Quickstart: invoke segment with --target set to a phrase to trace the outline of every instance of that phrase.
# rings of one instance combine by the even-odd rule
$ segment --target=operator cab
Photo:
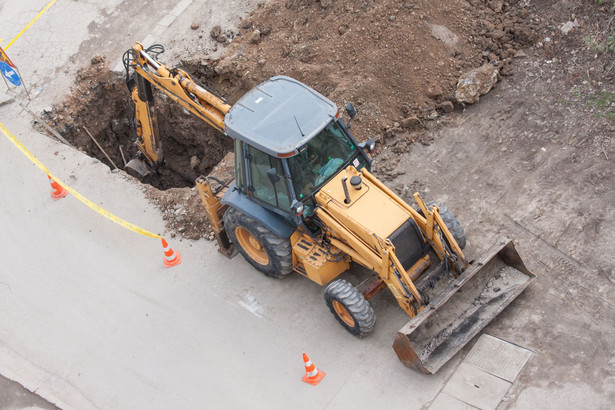
[[[264,208],[277,214],[294,225],[311,216],[315,207],[314,193],[340,171],[351,165],[358,169],[370,166],[370,160],[339,118],[339,111],[334,103],[307,86],[289,77],[277,76],[254,88],[237,102],[225,117],[225,132],[235,140],[235,187],[239,192]]]

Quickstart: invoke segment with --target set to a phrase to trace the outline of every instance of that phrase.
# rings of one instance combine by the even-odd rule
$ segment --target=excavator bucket
[[[145,161],[139,158],[133,158],[125,165],[124,170],[130,175],[142,181],[145,177],[153,173],[152,169],[145,163]]]
[[[417,315],[397,332],[393,347],[399,358],[406,366],[432,374],[449,360],[508,305],[535,279],[535,275],[525,267],[511,240],[504,240],[490,250],[483,259],[473,262],[461,275],[451,282]]]

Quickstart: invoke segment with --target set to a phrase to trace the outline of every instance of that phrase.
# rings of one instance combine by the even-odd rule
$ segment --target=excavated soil
[[[230,58],[222,60],[220,70],[233,69],[253,85],[275,75],[289,75],[311,86],[341,106],[351,101],[360,113],[355,122],[354,132],[361,139],[389,134],[401,125],[414,126],[407,118],[416,115],[421,119],[434,119],[444,112],[444,102],[455,102],[454,91],[460,74],[490,62],[499,65],[506,75],[516,50],[532,43],[536,38],[535,29],[539,23],[521,1],[481,0],[450,0],[442,2],[415,1],[288,0],[269,2],[266,6],[255,11],[250,19],[240,26],[241,40],[231,43]]]
[[[436,3],[426,1],[278,0],[263,4],[241,23],[222,58],[217,60],[205,55],[190,56],[188,61],[165,61],[170,52],[159,57],[170,65],[180,65],[202,82],[226,98],[232,104],[249,89],[275,75],[289,75],[309,85],[342,107],[351,101],[360,113],[353,121],[351,130],[360,141],[375,136],[382,144],[375,162],[375,172],[387,180],[399,174],[400,154],[407,152],[414,143],[431,144],[433,127],[447,125],[449,111],[464,108],[454,97],[458,77],[463,73],[487,63],[497,66],[503,76],[510,75],[521,49],[530,47],[538,40],[555,8],[549,9],[549,1],[531,8],[527,1],[477,0],[452,0]],[[195,175],[208,174],[230,149],[229,140],[194,117],[157,91],[156,104],[166,162],[159,174],[144,181],[153,188],[147,188],[148,195],[163,209],[170,231],[195,239],[208,234],[197,192],[192,188]],[[95,57],[77,76],[72,95],[61,104],[46,111],[46,119],[67,139],[90,155],[113,167],[85,132],[84,127],[96,138],[117,166],[122,167],[121,146],[127,160],[136,154],[133,114],[128,91],[121,76],[112,74],[104,58]],[[536,10],[549,10],[546,16],[537,16]],[[210,42],[218,46],[215,29]],[[544,48],[557,46],[551,43]]]
[[[46,113],[47,118],[63,137],[90,155],[97,158],[111,167],[123,168],[124,159],[129,160],[137,154],[138,150],[135,145],[136,135],[134,123],[134,108],[123,76],[112,73],[104,57],[96,57],[91,60],[91,65],[79,71],[70,97],[58,106]],[[154,99],[154,109],[158,118],[164,153],[165,164],[159,171],[158,175],[148,176],[143,182],[161,190],[194,186],[195,175],[209,172],[223,157],[231,147],[230,141],[215,130],[205,125],[159,91]],[[211,82],[212,74],[202,76],[204,82]],[[100,150],[89,134],[101,145],[105,153]]]
[[[200,198],[194,187],[194,180],[200,175],[207,175],[217,166],[232,147],[231,141],[216,130],[203,123],[161,92],[156,92],[154,106],[158,120],[164,153],[165,164],[156,173],[143,179],[146,195],[161,208],[172,237],[178,234],[189,239],[197,239],[210,236],[209,228]],[[71,95],[57,106],[45,110],[43,118],[71,143],[91,156],[95,157],[112,168],[123,168],[124,160],[128,161],[138,154],[134,121],[134,108],[123,75],[114,74],[103,57],[94,57],[89,66],[79,70]],[[211,64],[186,66],[189,71],[197,73],[204,84],[213,87],[228,84],[224,77],[213,72]],[[240,88],[234,94],[226,87],[221,87],[228,91],[227,95],[242,95],[245,91]]]

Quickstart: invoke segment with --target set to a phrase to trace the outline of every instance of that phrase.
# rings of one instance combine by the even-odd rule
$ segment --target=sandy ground
[[[577,407],[608,408],[615,394],[615,372],[612,348],[615,335],[611,326],[606,325],[615,308],[610,295],[615,285],[614,259],[611,251],[615,221],[612,208],[606,205],[613,201],[613,169],[601,146],[605,133],[591,129],[598,124],[590,111],[572,110],[566,114],[566,121],[554,124],[548,119],[560,110],[555,102],[568,91],[559,89],[561,74],[541,57],[531,56],[519,63],[512,78],[505,80],[478,105],[450,118],[450,122],[433,133],[435,139],[430,146],[416,145],[401,160],[397,171],[404,174],[388,182],[409,197],[415,189],[425,193],[426,198],[442,200],[457,214],[468,235],[467,252],[470,258],[477,257],[500,235],[513,238],[528,267],[538,275],[537,281],[484,331],[530,349],[535,353],[509,395],[509,401],[502,403],[501,408],[572,408]],[[542,71],[553,75],[551,83],[531,81]],[[613,149],[612,140],[606,149]],[[555,137],[555,126],[560,137]]]

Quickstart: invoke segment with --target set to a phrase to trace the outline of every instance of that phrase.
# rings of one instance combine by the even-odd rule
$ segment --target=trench
[[[88,155],[101,161],[113,169],[114,165],[123,169],[124,163],[137,155],[134,109],[128,89],[125,85],[124,76],[112,73],[103,59],[95,58],[90,65],[78,73],[71,95],[62,103],[45,113],[47,119],[69,142]],[[190,113],[159,90],[155,89],[153,106],[157,116],[165,163],[157,172],[144,178],[142,182],[160,190],[194,186],[194,179],[200,175],[207,175],[232,148],[232,140]],[[226,97],[231,104],[248,90],[232,73],[218,74],[211,62],[182,61],[180,66],[209,88]],[[90,137],[88,131],[101,146],[111,161],[107,157]]]

